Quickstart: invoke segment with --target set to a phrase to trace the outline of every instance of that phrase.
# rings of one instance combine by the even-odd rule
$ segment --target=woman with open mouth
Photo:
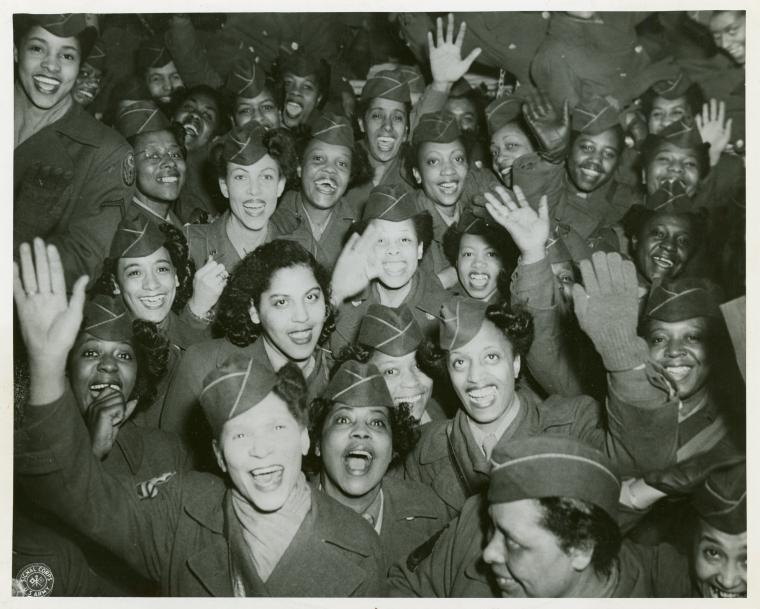
[[[516,95],[508,95],[493,101],[485,110],[486,119],[490,136],[491,167],[504,185],[509,188],[512,186],[512,167],[515,161],[523,155],[533,153],[535,148],[529,128],[522,114],[523,99]]]
[[[282,124],[290,130],[300,126],[307,125],[316,115],[315,111],[321,110],[328,98],[330,87],[330,67],[324,59],[297,50],[289,55],[281,55],[275,71],[282,101]]]
[[[232,357],[205,378],[201,402],[213,439],[211,445],[224,478],[193,472],[181,476],[171,471],[136,488],[107,472],[91,451],[88,434],[71,393],[66,390],[65,362],[81,321],[85,279],[76,282],[69,302],[57,252],[38,239],[34,264],[28,245],[15,272],[14,292],[30,357],[30,400],[18,440],[16,461],[20,486],[36,504],[54,505],[58,515],[80,533],[119,556],[159,586],[162,596],[380,596],[384,590],[380,542],[370,526],[351,510],[310,487],[301,470],[302,459],[309,451],[308,416],[305,379],[296,365],[290,362],[277,371],[257,367],[251,357]],[[51,455],[51,470],[39,470],[40,450]]]
[[[310,415],[312,443],[316,471],[320,490],[357,513],[370,523],[380,538],[386,572],[394,562],[405,560],[410,552],[425,542],[442,528],[448,520],[446,508],[431,489],[420,483],[387,475],[389,468],[403,460],[416,441],[416,422],[407,405],[396,405],[390,395],[381,373],[374,365],[348,360],[339,367],[320,397],[312,402]]]
[[[434,390],[433,381],[419,366],[417,359],[417,350],[423,339],[422,331],[408,306],[390,307],[379,304],[371,304],[362,320],[356,342],[345,347],[338,355],[339,361],[354,360],[364,363],[369,363],[377,367],[384,379],[394,404],[398,406],[405,404],[409,407],[411,415],[422,425],[433,420],[449,418],[444,409],[433,395]]]
[[[193,344],[207,339],[210,335],[210,311],[215,305],[227,280],[227,275],[223,268],[212,261],[197,271],[189,256],[186,242],[181,232],[167,223],[159,225],[140,215],[133,215],[122,220],[113,239],[109,257],[104,261],[102,273],[94,288],[94,292],[121,297],[131,318],[145,320],[156,324],[155,344],[161,345],[168,359],[167,370],[152,405],[140,413],[141,422],[158,428],[167,387],[183,351]]]
[[[286,191],[272,217],[272,225],[281,233],[297,241],[314,256],[317,262],[329,270],[333,268],[341,252],[347,233],[360,215],[361,206],[365,201],[349,201],[344,198],[347,188],[368,181],[370,173],[366,150],[355,144],[353,131],[349,119],[332,113],[322,113],[314,120],[306,137],[296,139],[300,162],[297,172],[300,179],[300,189]]]
[[[169,388],[160,424],[161,428],[179,434],[192,454],[198,467],[205,468],[213,467],[208,448],[210,437],[200,415],[198,399],[202,389],[202,379],[232,354],[241,353],[256,360],[261,367],[277,371],[288,362],[297,363],[307,380],[310,398],[315,398],[328,382],[332,359],[331,354],[322,347],[334,326],[329,300],[329,278],[313,257],[297,243],[290,240],[278,239],[260,246],[244,258],[234,270],[220,299],[215,322],[223,337],[203,342],[191,347],[185,352]]]
[[[282,129],[268,129],[256,121],[251,121],[230,131],[211,151],[215,160],[220,190],[229,202],[229,209],[209,224],[190,224],[184,227],[190,254],[198,269],[212,258],[226,273],[232,273],[243,258],[262,244],[267,243],[280,236],[270,220],[287,182],[295,176],[296,156],[294,144],[289,133]]]
[[[170,471],[179,472],[187,467],[187,456],[176,439],[165,432],[136,425],[133,421],[135,412],[150,404],[158,379],[155,374],[158,362],[147,338],[150,334],[150,322],[131,321],[121,299],[97,295],[84,304],[84,319],[67,357],[66,375],[71,397],[79,412],[71,414],[83,420],[89,436],[87,447],[108,473],[126,480],[132,486]],[[36,508],[23,494],[17,498],[14,520],[14,565],[19,568],[39,560],[57,572],[72,575],[57,582],[57,594],[71,596],[116,596],[153,594],[155,586],[123,562],[74,536],[72,531],[56,517]]]
[[[373,303],[391,307],[408,306],[425,336],[432,335],[436,328],[437,314],[441,304],[450,297],[434,276],[424,271],[420,265],[431,238],[432,231],[430,213],[426,210],[420,210],[415,201],[413,192],[402,184],[377,186],[373,189],[362,213],[362,220],[347,243],[333,273],[332,286],[332,298],[338,309],[336,328],[330,342],[333,353],[339,353],[342,348],[356,340],[362,320]]]
[[[93,102],[100,92],[101,88],[101,82],[105,75],[106,55],[104,42],[99,39],[93,46],[89,54],[80,67],[79,73],[74,87],[72,91],[72,95],[75,101],[85,108],[91,108]],[[102,118],[102,112],[93,115],[98,119]]]

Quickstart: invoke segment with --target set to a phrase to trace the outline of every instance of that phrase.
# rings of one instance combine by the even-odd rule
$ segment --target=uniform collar
[[[101,125],[77,103],[74,102],[68,112],[58,121],[53,125],[56,131],[71,139],[83,144],[97,147],[101,138],[97,136],[100,129],[92,127]]]

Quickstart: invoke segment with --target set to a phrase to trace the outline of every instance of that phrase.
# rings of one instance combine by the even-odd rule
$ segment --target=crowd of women
[[[104,15],[14,15],[14,593],[22,595],[118,596],[743,597],[747,590],[744,337],[745,249],[744,12],[704,11],[690,13],[240,14]]]

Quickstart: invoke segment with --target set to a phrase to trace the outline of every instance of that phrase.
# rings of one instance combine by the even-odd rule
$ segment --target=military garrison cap
[[[358,343],[365,345],[392,357],[400,357],[416,351],[423,338],[422,332],[410,309],[406,305],[396,308],[389,307],[378,304],[371,304],[361,323],[357,339]]]
[[[253,120],[240,127],[234,128],[224,136],[221,157],[224,162],[247,166],[255,164],[268,152],[263,142],[267,129],[257,121]]]
[[[87,63],[92,67],[101,71],[105,69],[106,54],[105,45],[102,39],[98,39],[93,45],[91,50],[84,61],[81,63]]]
[[[404,103],[411,103],[409,86],[403,74],[397,70],[385,70],[379,72],[367,80],[361,94],[361,101],[367,101],[376,98],[381,98]]]
[[[340,366],[323,392],[322,397],[332,402],[337,402],[352,406],[365,407],[393,407],[394,404],[382,375],[376,367],[372,364],[348,360]]]
[[[447,111],[443,110],[422,115],[416,128],[413,135],[413,143],[415,146],[425,142],[438,143],[449,143],[455,141],[461,137],[460,131],[458,125],[455,115]]]
[[[118,226],[110,247],[109,257],[116,259],[121,258],[136,258],[148,256],[163,246],[166,240],[166,235],[162,232],[157,224],[138,214],[131,217],[126,217],[122,219]]]
[[[137,55],[137,64],[143,69],[163,67],[173,61],[172,57],[161,35],[157,35],[141,43]]]
[[[353,148],[354,142],[354,134],[349,119],[343,116],[328,112],[326,113],[321,113],[312,123],[311,137],[332,145],[341,145],[349,148]]]
[[[615,99],[609,96],[605,97],[596,96],[582,100],[580,103],[573,108],[571,120],[573,130],[590,135],[597,135],[619,124],[619,114],[620,110]]]
[[[122,298],[98,294],[86,302],[84,308],[83,321],[80,332],[85,332],[99,339],[113,341],[129,341],[132,337],[132,324]]]
[[[441,318],[439,326],[439,343],[441,348],[449,351],[465,345],[471,341],[480,329],[485,319],[486,308],[490,306],[488,302],[467,298],[455,298],[441,307]]]
[[[261,94],[266,89],[266,76],[263,67],[256,63],[255,59],[251,54],[247,53],[237,60],[233,65],[225,85],[228,90],[236,96],[252,99]]]
[[[120,111],[116,120],[116,128],[124,138],[129,138],[144,133],[164,130],[169,128],[171,124],[170,122],[153,101],[137,101],[127,106]]]
[[[718,286],[706,279],[690,277],[684,277],[672,281],[654,285],[650,293],[644,313],[646,317],[666,322],[676,322],[699,317],[721,317],[719,306],[721,300]]]
[[[746,461],[732,467],[717,470],[710,474],[703,484],[694,493],[692,503],[699,516],[709,524],[724,533],[735,534],[746,532],[747,528],[746,497]]]
[[[380,219],[395,222],[399,222],[413,217],[420,212],[415,201],[415,196],[407,186],[399,183],[387,185],[379,185],[373,188],[369,196],[362,213],[362,220]]]
[[[63,14],[24,14],[14,15],[14,30],[21,30],[33,25],[38,25],[54,35],[62,38],[77,37],[80,42],[82,57],[86,57],[90,52],[98,36],[97,29],[93,23],[92,15],[81,13],[65,13]]]
[[[521,116],[521,108],[524,100],[514,95],[508,95],[494,100],[486,107],[485,114],[489,132],[492,135],[501,128]]]

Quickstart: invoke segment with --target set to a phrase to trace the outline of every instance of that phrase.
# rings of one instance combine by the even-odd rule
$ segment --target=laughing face
[[[73,88],[79,72],[81,58],[80,43],[76,37],[58,37],[39,26],[33,26],[13,52],[17,67],[18,80],[30,102],[39,109],[46,110],[53,108],[66,99]]]
[[[409,404],[412,416],[419,420],[422,416],[432,393],[433,382],[431,378],[421,371],[417,363],[416,351],[400,356],[391,356],[375,350],[370,359],[370,363],[374,364],[382,374],[395,405]]]
[[[417,235],[413,219],[410,218],[399,222],[377,219],[371,221],[377,230],[378,237],[374,249],[375,258],[379,265],[378,281],[385,287],[389,289],[398,289],[408,285],[417,269],[419,260],[421,260],[423,252],[423,245],[418,242]]]
[[[99,397],[102,392],[114,390],[120,392],[127,400],[131,394],[135,384],[137,373],[137,362],[132,345],[128,342],[104,340],[83,332],[78,335],[76,342],[70,352],[67,370],[72,390],[83,415],[88,411],[90,404]]]
[[[173,93],[184,86],[182,79],[173,61],[163,66],[147,68],[145,75],[145,83],[152,99],[161,104],[167,104],[171,102]]]
[[[256,98],[237,97],[233,117],[234,123],[236,127],[240,127],[248,123],[253,120],[255,120],[268,129],[275,129],[280,127],[280,119],[278,110],[273,95],[267,90],[263,90]]]
[[[164,246],[147,256],[136,258],[120,258],[117,263],[117,271],[116,275],[118,287],[126,306],[134,318],[160,323],[169,315],[176,293],[179,281],[168,251]]]
[[[301,77],[291,73],[286,73],[283,78],[284,96],[284,106],[282,116],[284,125],[289,128],[306,123],[315,109],[320,103],[322,96],[319,90],[317,75],[313,74]]]
[[[673,279],[680,275],[693,254],[695,247],[691,222],[686,215],[656,214],[645,223],[638,235],[631,240],[635,255],[635,259],[639,272],[650,281],[661,279]]]
[[[511,185],[512,180],[511,175],[512,166],[519,157],[529,153],[534,152],[534,148],[527,135],[516,123],[512,122],[501,127],[491,136],[490,147],[493,171],[499,176],[505,185]]]
[[[279,269],[271,276],[269,288],[261,294],[259,306],[252,305],[250,311],[252,322],[261,325],[266,341],[288,359],[297,363],[306,361],[312,356],[321,333],[327,312],[325,296],[311,269],[303,264]]]
[[[345,146],[326,143],[316,139],[312,139],[305,150],[303,160],[299,170],[303,193],[308,203],[319,209],[330,209],[335,206],[347,189],[351,177],[352,150]]]
[[[72,95],[75,101],[84,107],[87,107],[99,93],[101,88],[101,80],[103,76],[103,71],[93,67],[87,63],[83,63],[81,67],[72,92]]]
[[[405,139],[408,125],[407,109],[403,102],[374,97],[365,113],[361,126],[366,135],[366,139],[371,159],[380,163],[386,163],[397,157],[402,144]]]
[[[307,454],[309,446],[308,431],[292,415],[285,401],[272,391],[264,399],[253,407],[225,422],[219,437],[213,444],[218,463],[223,472],[227,472],[236,490],[260,512],[275,512],[284,505],[296,484],[301,471],[302,457]]]
[[[512,346],[502,331],[489,320],[484,320],[477,334],[465,345],[449,351],[447,365],[452,384],[466,413],[474,423],[486,431],[492,426],[496,427],[500,419],[515,403],[515,381],[520,371],[520,357],[513,354]]]
[[[173,133],[167,130],[144,133],[137,136],[134,143],[136,178],[138,194],[139,198],[161,203],[171,203],[178,199],[186,178],[186,169],[185,154],[183,150],[178,144]]]
[[[497,291],[497,281],[499,274],[503,268],[503,264],[497,252],[482,235],[465,234],[461,237],[456,267],[459,280],[467,293],[472,299],[487,300]]]
[[[709,22],[709,29],[713,36],[714,41],[717,47],[726,51],[738,64],[745,65],[746,43],[746,18],[742,11],[715,11]]]
[[[570,154],[567,161],[568,173],[574,185],[579,191],[589,193],[604,185],[612,176],[618,164],[622,145],[617,130],[612,128],[595,135],[581,133],[573,141]]]
[[[185,132],[185,145],[188,150],[197,150],[208,144],[218,128],[220,117],[220,109],[215,101],[210,95],[203,93],[195,93],[188,96],[174,113],[174,120],[182,125]]]
[[[658,134],[669,125],[679,120],[692,118],[692,114],[688,103],[686,97],[681,97],[674,99],[668,99],[657,95],[652,102],[652,108],[648,120],[648,128],[650,134]]]
[[[703,598],[745,598],[747,594],[747,532],[736,534],[726,534],[700,519],[693,556],[694,570],[697,581],[697,586]]]
[[[709,323],[707,317],[698,317],[676,322],[667,322],[656,320],[649,321],[645,337],[648,343],[650,356],[654,362],[663,367],[676,384],[679,398],[683,400],[689,398],[706,387],[712,366],[709,354]]]
[[[683,185],[686,195],[690,197],[695,194],[700,177],[698,156],[695,150],[690,148],[683,148],[669,142],[662,142],[645,168],[643,176],[648,194],[653,194],[659,189],[665,186],[666,182],[679,180]]]
[[[458,141],[441,144],[442,143],[425,142],[421,144],[418,153],[418,168],[413,169],[415,179],[421,184],[426,195],[439,206],[451,208],[457,204],[464,188],[464,184],[468,171],[467,156],[462,142]]]
[[[323,483],[329,495],[351,498],[364,497],[378,489],[392,459],[392,435],[388,407],[356,407],[336,402],[325,419],[317,452],[321,458],[324,470]]]
[[[230,206],[233,220],[246,230],[259,231],[265,228],[276,207],[278,198],[283,192],[285,185],[285,177],[280,175],[278,163],[270,155],[266,154],[254,164],[245,166],[232,163],[228,163],[226,177],[219,180],[220,188],[224,196],[230,200]]]
[[[465,97],[460,97],[456,98],[449,98],[446,103],[444,109],[455,116],[460,132],[464,132],[477,133],[478,129],[478,122],[477,109],[474,102],[470,99]]]

